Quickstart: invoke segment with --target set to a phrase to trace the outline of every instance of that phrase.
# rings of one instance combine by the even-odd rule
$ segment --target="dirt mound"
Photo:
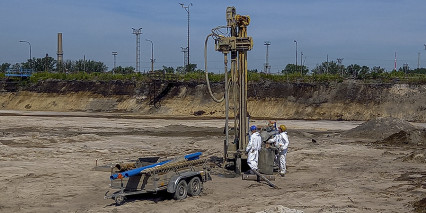
[[[377,142],[378,143],[390,145],[410,145],[424,147],[426,148],[426,129],[421,130],[417,129],[413,129],[415,130],[410,130],[406,131],[402,130],[400,132],[393,134],[388,137],[384,138],[384,139]]]
[[[418,201],[414,203],[413,208],[414,206],[414,212],[419,212],[417,213],[426,212],[426,198],[422,198],[424,199]]]
[[[405,120],[389,117],[383,118],[376,118],[368,121],[362,124],[357,127],[347,131],[342,134],[347,137],[364,138],[379,139],[381,140],[401,131],[409,131],[414,130],[417,128]]]
[[[403,157],[397,159],[404,161],[403,162],[421,163],[426,163],[426,150],[417,150],[419,151],[415,151],[410,154],[407,155]],[[426,188],[426,184],[425,182],[425,186]]]

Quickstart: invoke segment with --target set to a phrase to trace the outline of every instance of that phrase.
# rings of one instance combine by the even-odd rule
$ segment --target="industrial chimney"
[[[57,58],[57,62],[58,64],[62,64],[63,60],[63,55],[62,40],[62,33],[58,33],[58,43]]]

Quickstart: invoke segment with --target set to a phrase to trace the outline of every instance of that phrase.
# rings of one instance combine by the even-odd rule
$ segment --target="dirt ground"
[[[426,212],[426,163],[416,160],[404,160],[423,149],[418,146],[386,146],[374,144],[375,139],[366,139],[343,137],[342,133],[358,126],[363,122],[335,121],[309,121],[287,120],[277,122],[287,126],[290,137],[289,152],[287,156],[288,172],[285,177],[277,176],[274,182],[281,189],[273,189],[263,182],[241,180],[240,176],[229,178],[219,166],[212,168],[213,180],[204,184],[204,190],[200,196],[177,201],[163,193],[130,197],[124,205],[116,206],[113,200],[103,198],[106,191],[110,190],[109,172],[94,169],[96,165],[107,166],[148,156],[172,157],[199,151],[203,152],[203,158],[222,158],[223,132],[224,120],[201,120],[145,119],[115,116],[99,113],[65,113],[41,112],[0,111],[0,197],[0,212],[260,212],[284,212],[284,207],[305,212]],[[252,124],[260,125],[267,124],[265,120],[253,120]],[[415,126],[425,128],[426,123],[414,123]]]

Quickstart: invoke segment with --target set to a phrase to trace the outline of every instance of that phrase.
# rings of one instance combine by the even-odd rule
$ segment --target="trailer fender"
[[[167,192],[170,193],[175,193],[176,189],[176,187],[178,184],[180,180],[185,179],[190,177],[199,176],[200,176],[201,172],[197,171],[187,171],[189,172],[185,172],[178,175],[173,176],[170,180],[167,187]]]

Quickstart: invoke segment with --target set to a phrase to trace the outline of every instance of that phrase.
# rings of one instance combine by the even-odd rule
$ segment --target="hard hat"
[[[250,131],[258,130],[256,129],[258,128],[254,125],[250,127]]]
[[[284,125],[280,125],[280,127],[279,127],[283,132],[286,131],[286,126]]]

